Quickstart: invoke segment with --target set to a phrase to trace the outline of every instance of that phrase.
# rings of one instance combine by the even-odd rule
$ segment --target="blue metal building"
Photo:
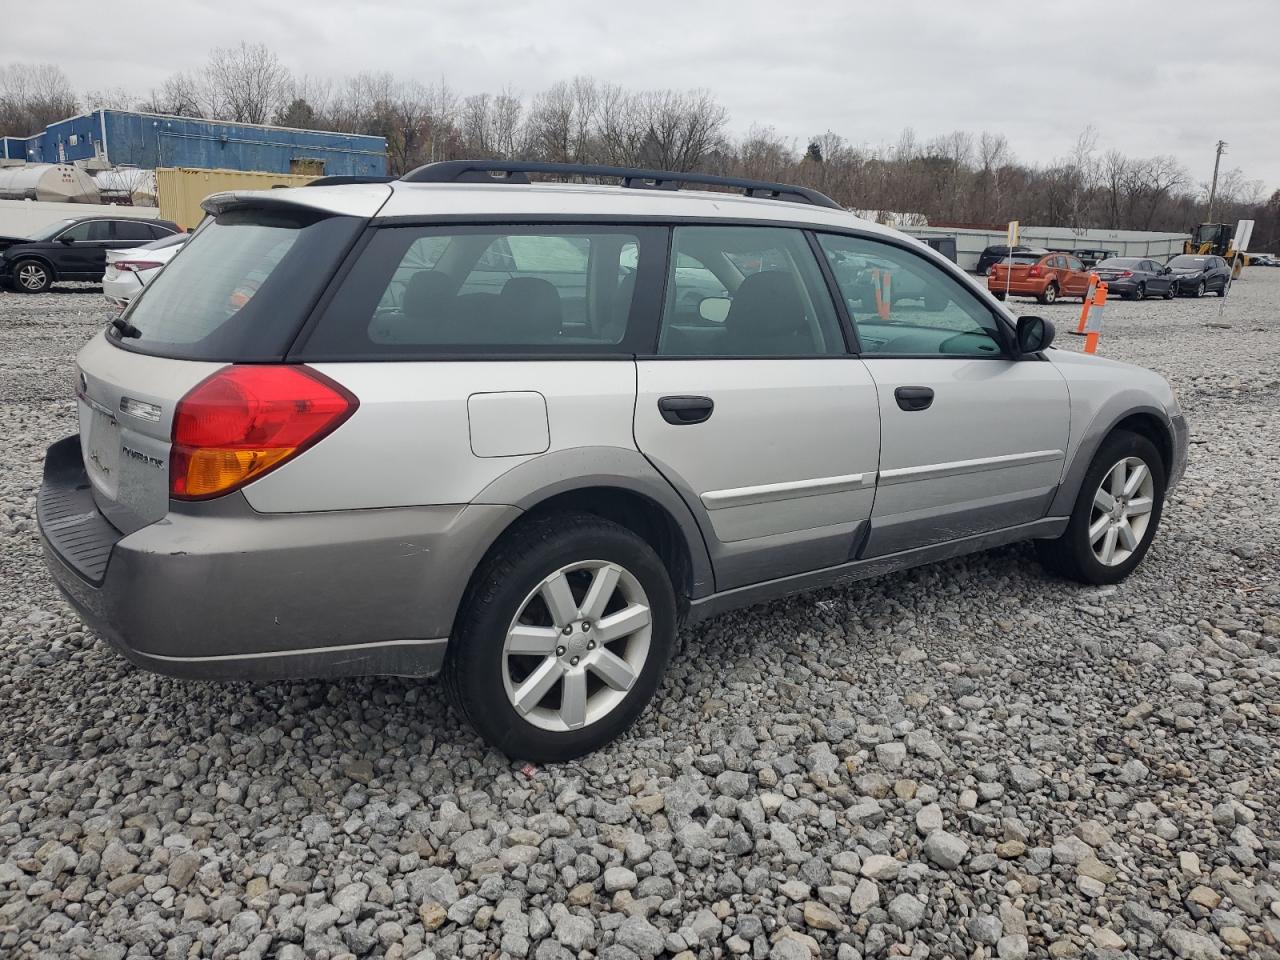
[[[51,124],[43,132],[24,139],[9,137],[0,140],[0,157],[47,163],[97,160],[107,165],[129,165],[143,168],[178,167],[334,175],[385,175],[387,170],[386,141],[382,137],[296,129],[103,109]]]

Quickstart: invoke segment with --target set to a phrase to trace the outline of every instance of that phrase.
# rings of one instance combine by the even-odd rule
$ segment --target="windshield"
[[[74,219],[68,218],[58,221],[32,234],[29,239],[36,241],[42,241],[51,239],[68,227],[76,222]]]
[[[145,289],[121,318],[129,323],[108,333],[115,342],[128,349],[181,359],[236,361],[281,360],[313,304],[356,235],[362,221],[349,217],[323,217],[312,212],[239,210],[223,213],[190,237],[181,257],[175,258]]]
[[[1141,261],[1139,258],[1111,258],[1097,264],[1097,268],[1101,269],[1108,268],[1132,268],[1138,266]]]
[[[1018,264],[1031,264],[1038,263],[1043,255],[1034,253],[1015,253],[1004,260],[1005,265],[1011,263]]]
[[[1169,266],[1176,269],[1202,269],[1206,266],[1208,261],[1206,257],[1201,257],[1182,255],[1175,257],[1169,261]]]

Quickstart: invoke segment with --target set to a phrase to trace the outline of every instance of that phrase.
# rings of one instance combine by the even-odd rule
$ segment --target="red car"
[[[1083,300],[1088,293],[1089,275],[1080,260],[1073,256],[1061,253],[1036,254],[1016,253],[988,269],[987,277],[988,289],[999,299],[1003,300],[1006,295],[1031,296],[1046,304],[1052,303],[1062,297],[1078,297]]]

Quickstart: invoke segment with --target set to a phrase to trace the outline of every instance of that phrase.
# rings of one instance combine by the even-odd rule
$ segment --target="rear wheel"
[[[1006,298],[1006,294],[1002,291],[993,291],[993,296],[998,300],[1003,302]]]
[[[49,289],[53,281],[52,271],[41,261],[30,259],[24,259],[16,262],[13,268],[16,289],[28,293],[42,293]]]
[[[1091,584],[1108,584],[1122,581],[1141,562],[1154,537],[1162,512],[1166,481],[1164,466],[1156,447],[1145,436],[1118,430],[1104,441],[1087,472],[1066,530],[1059,539],[1035,541],[1038,556],[1045,567],[1068,578]]]
[[[1145,299],[1146,293],[1145,283],[1139,283],[1139,284],[1135,292],[1134,299],[1140,301]]]
[[[631,725],[655,693],[672,652],[677,625],[673,588],[661,560],[644,540],[620,525],[590,515],[560,514],[529,521],[502,539],[478,571],[458,620],[445,665],[445,683],[456,706],[485,740],[511,757],[541,762],[562,762],[602,747]]]
[[[1217,291],[1217,295],[1222,298],[1226,298],[1230,285],[1230,280],[1223,283],[1221,288]]]
[[[1043,304],[1051,304],[1057,301],[1058,289],[1056,283],[1051,282],[1046,288],[1044,292],[1038,297],[1039,302]]]

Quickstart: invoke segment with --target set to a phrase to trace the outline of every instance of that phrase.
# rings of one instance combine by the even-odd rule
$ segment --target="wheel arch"
[[[711,562],[702,533],[687,504],[639,451],[604,447],[560,451],[527,461],[490,483],[472,502],[506,504],[518,507],[522,512],[496,535],[483,553],[488,554],[514,527],[532,517],[557,512],[579,512],[597,515],[626,527],[652,546],[667,568],[680,604],[713,592],[714,584]]]
[[[34,260],[38,262],[42,265],[49,271],[51,282],[56,282],[58,279],[58,270],[56,266],[50,258],[41,252],[33,251],[12,255],[9,259],[16,265],[25,260]]]
[[[1173,429],[1165,412],[1151,403],[1128,406],[1109,415],[1098,415],[1088,428],[1068,467],[1050,508],[1050,516],[1068,516],[1074,507],[1083,479],[1098,450],[1108,437],[1121,430],[1136,433],[1152,441],[1160,454],[1167,478],[1171,476],[1175,460],[1175,441]]]

